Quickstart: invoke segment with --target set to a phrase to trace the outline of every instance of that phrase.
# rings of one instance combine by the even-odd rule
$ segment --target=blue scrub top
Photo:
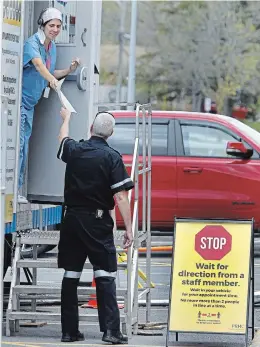
[[[37,33],[26,40],[24,45],[23,60],[23,70],[22,93],[22,106],[29,110],[33,108],[38,102],[41,97],[44,90],[48,84],[48,83],[40,74],[35,68],[32,62],[32,58],[41,58],[45,66],[48,55],[44,46],[40,41]],[[56,45],[52,40],[51,45],[49,52],[51,61],[50,72],[52,74],[54,73],[56,62]]]

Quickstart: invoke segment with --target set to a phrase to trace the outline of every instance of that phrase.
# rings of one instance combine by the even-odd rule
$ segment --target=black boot
[[[82,333],[78,331],[79,332],[75,335],[77,336],[73,336],[67,333],[62,334],[61,342],[68,342],[83,341],[85,340],[84,335],[83,333],[82,335]]]
[[[107,330],[104,334],[102,338],[102,341],[107,342],[114,344],[128,344],[128,337],[124,335],[119,331]]]

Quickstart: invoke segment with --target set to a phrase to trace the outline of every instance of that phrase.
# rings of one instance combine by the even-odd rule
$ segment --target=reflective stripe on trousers
[[[116,278],[117,271],[116,273],[116,271],[114,272],[108,272],[104,270],[95,270],[94,272],[94,276],[95,278],[104,277],[109,277]]]
[[[64,276],[66,278],[78,279],[82,276],[81,275],[82,272],[69,271],[65,271]]]

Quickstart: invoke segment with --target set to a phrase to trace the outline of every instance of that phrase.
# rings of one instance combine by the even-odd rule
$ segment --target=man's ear
[[[114,132],[114,129],[113,129],[110,136],[112,136]]]
[[[93,123],[90,128],[90,131],[92,134],[93,130]]]

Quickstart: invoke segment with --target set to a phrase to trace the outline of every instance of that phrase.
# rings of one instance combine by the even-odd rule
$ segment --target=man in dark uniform
[[[113,220],[110,213],[114,208],[114,197],[124,221],[126,230],[124,236],[124,248],[130,247],[133,241],[130,206],[127,195],[127,191],[132,189],[134,185],[125,168],[120,154],[109,146],[106,141],[108,137],[112,135],[115,124],[115,120],[112,114],[105,112],[98,113],[91,127],[91,138],[87,141],[76,141],[69,137],[69,130],[70,112],[62,107],[61,114],[63,121],[59,136],[60,146],[57,157],[66,163],[64,198],[65,214],[61,227],[58,258],[58,266],[65,269],[64,277],[62,282],[61,303],[62,342],[71,342],[84,340],[84,335],[79,332],[77,288],[86,258],[88,257],[93,267],[96,286],[100,330],[104,333],[101,340],[115,344],[127,344],[128,340],[120,331],[120,318],[116,295],[116,286],[115,282],[117,267],[117,261],[113,235]]]

